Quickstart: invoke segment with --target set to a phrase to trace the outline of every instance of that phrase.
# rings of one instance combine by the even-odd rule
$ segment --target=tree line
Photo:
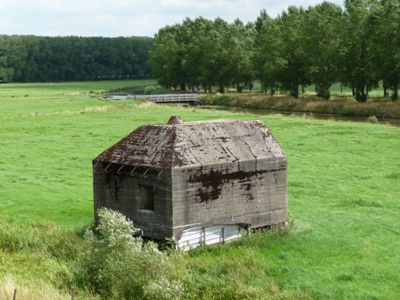
[[[148,37],[121,37],[115,38],[70,36],[66,37],[50,37],[9,35],[0,35],[0,82],[39,82],[62,81],[102,80],[125,79],[145,79],[151,77],[151,71],[147,63],[149,56],[149,52],[153,44],[153,39]]]
[[[247,24],[237,19],[231,24],[220,18],[210,20],[200,17],[194,19],[186,18],[182,23],[164,27],[155,35],[154,44],[149,61],[153,74],[163,86],[183,89],[201,87],[206,91],[216,86],[221,93],[228,87],[236,86],[239,91],[246,85],[256,80],[261,82],[263,90],[274,94],[277,90],[289,92],[293,97],[298,97],[301,89],[313,84],[318,95],[326,100],[330,98],[330,88],[335,82],[351,88],[357,101],[365,102],[370,91],[382,84],[386,97],[390,91],[392,99],[397,100],[400,80],[400,0],[345,0],[344,8],[328,1],[306,9],[291,6],[275,18],[271,18],[265,10],[261,10],[256,20]]]

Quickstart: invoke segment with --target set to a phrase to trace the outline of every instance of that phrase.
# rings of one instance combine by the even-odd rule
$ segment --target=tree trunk
[[[384,83],[383,82],[383,87],[384,97],[388,97],[388,93],[386,84]]]
[[[366,93],[365,87],[363,87],[359,89],[356,89],[356,93],[355,98],[358,102],[365,102],[367,101],[368,93],[367,91]]]
[[[398,96],[399,84],[396,84],[393,88],[393,94],[391,96],[392,101],[394,101],[398,100],[399,94]]]

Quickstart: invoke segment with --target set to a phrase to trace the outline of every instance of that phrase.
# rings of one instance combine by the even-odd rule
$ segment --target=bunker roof
[[[191,122],[182,122],[179,116],[172,116],[168,124],[142,125],[118,142],[99,155],[95,160],[124,165],[136,165],[160,168],[174,168],[191,167],[253,160],[286,158],[285,154],[264,123],[260,121],[226,120],[222,120]]]

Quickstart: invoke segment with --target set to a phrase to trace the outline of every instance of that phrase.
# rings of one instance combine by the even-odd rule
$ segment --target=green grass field
[[[0,85],[0,299],[9,299],[14,286],[22,290],[20,299],[51,299],[69,299],[65,290],[74,285],[71,269],[81,247],[79,231],[93,222],[92,176],[91,161],[100,153],[143,123],[166,123],[171,115],[179,113],[184,121],[219,119],[261,119],[272,132],[289,157],[289,217],[292,227],[284,232],[255,232],[252,236],[230,244],[196,250],[189,254],[190,293],[204,299],[396,299],[400,293],[400,201],[400,161],[398,157],[400,142],[400,128],[378,124],[325,121],[275,115],[264,116],[193,107],[151,105],[129,101],[108,102],[89,92],[110,89],[107,83],[57,84],[45,88],[32,85]],[[68,249],[63,252],[54,249]],[[89,294],[78,290],[84,296]]]
[[[107,81],[60,83],[2,84],[0,87],[0,103],[1,107],[0,114],[0,118],[15,117],[23,117],[30,116],[66,113],[77,113],[93,107],[97,108],[109,105],[99,95],[99,94],[113,90],[138,86],[142,86],[156,83],[156,80],[140,80],[136,81]]]

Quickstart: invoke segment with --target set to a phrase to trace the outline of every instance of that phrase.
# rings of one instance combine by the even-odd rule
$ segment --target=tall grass
[[[75,264],[83,249],[83,244],[81,230],[68,230],[55,224],[43,222],[33,222],[28,225],[16,225],[0,222],[0,299],[13,299],[14,290],[17,290],[17,299],[71,299],[70,291],[75,288]],[[79,289],[77,295],[83,296],[87,299],[95,299],[83,289]]]
[[[210,105],[220,105],[224,106],[237,107],[278,111],[316,113],[349,116],[367,117],[374,116],[378,118],[387,118],[400,119],[400,102],[385,101],[379,100],[371,100],[366,103],[360,103],[351,98],[345,97],[340,97],[327,101],[321,99],[314,96],[310,95],[297,99],[284,95],[280,95],[270,96],[265,94],[254,93],[250,94],[237,94],[215,95],[206,95],[202,97],[202,103]]]
[[[75,292],[71,290],[61,290],[52,285],[45,282],[35,281],[30,280],[28,281],[24,281],[18,280],[18,281],[11,277],[6,277],[0,280],[0,299],[9,300],[13,299],[15,291],[16,289],[16,299],[28,300],[32,299],[49,300],[71,300],[71,294],[74,293],[75,299],[79,299],[94,300],[99,298],[94,296],[87,293],[83,294],[81,293],[75,294]]]

